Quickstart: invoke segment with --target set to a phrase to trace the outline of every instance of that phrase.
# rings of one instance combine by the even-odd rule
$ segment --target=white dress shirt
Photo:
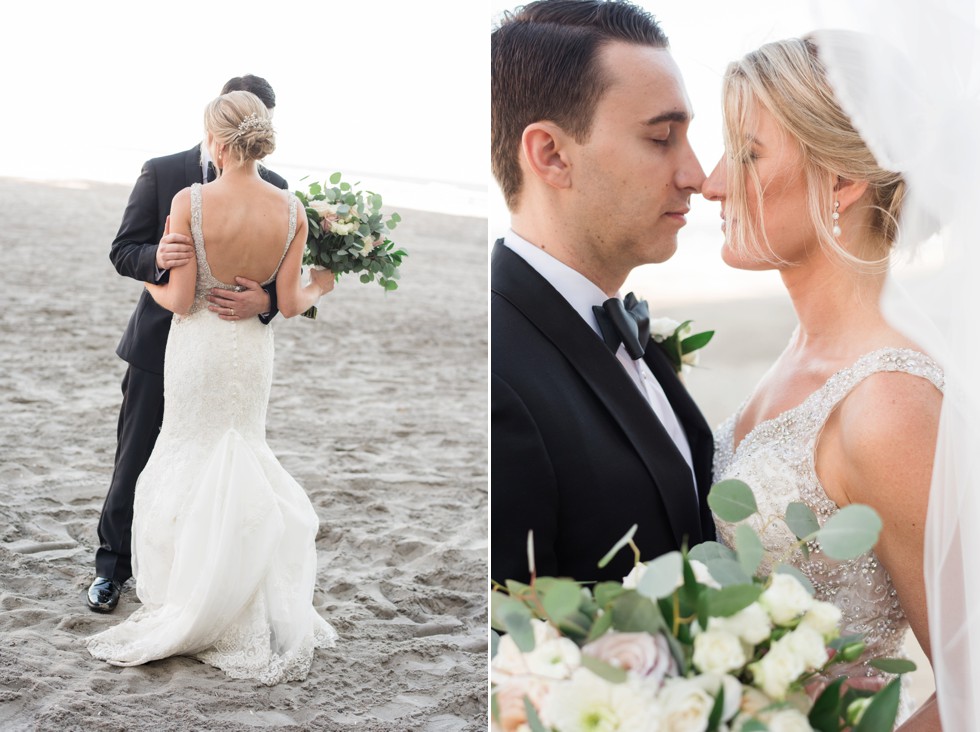
[[[504,245],[523,259],[553,286],[601,339],[601,330],[592,308],[603,304],[609,298],[601,289],[587,278],[510,230],[504,236]],[[621,343],[615,355],[672,439],[680,453],[692,471],[692,480],[696,489],[691,451],[685,434],[662,388],[643,359],[632,360]]]

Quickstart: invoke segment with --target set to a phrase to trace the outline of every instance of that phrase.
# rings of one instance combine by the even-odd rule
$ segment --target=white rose
[[[570,681],[554,685],[541,711],[541,719],[546,727],[559,729],[563,732],[583,732],[595,730],[615,730],[619,732],[647,732],[652,729],[661,729],[658,725],[662,710],[655,697],[654,687],[634,680],[616,684],[608,682],[585,669],[581,668],[575,672]]]
[[[596,640],[583,647],[581,653],[598,659],[639,676],[658,686],[667,675],[677,675],[678,669],[667,640],[662,634],[653,635],[643,632],[621,632],[609,631]]]
[[[804,616],[800,625],[812,628],[823,635],[824,640],[828,641],[839,636],[840,631],[839,626],[842,615],[841,610],[831,603],[815,600]]]
[[[683,354],[681,359],[683,365],[692,366],[697,366],[699,362],[699,357],[700,353],[699,349],[688,353]]]
[[[805,664],[808,671],[821,667],[829,659],[822,634],[814,629],[809,627],[801,626],[779,640],[778,643],[785,646]]]
[[[378,243],[378,240],[373,239],[369,236],[364,239],[361,250],[361,255],[365,256],[371,252],[375,247]]]
[[[799,711],[795,709],[782,709],[772,714],[766,721],[766,723],[770,732],[811,732],[812,728],[809,723],[807,717]]]
[[[727,721],[733,717],[741,708],[743,692],[743,686],[735,677],[727,674],[717,674],[707,673],[692,678],[691,681],[698,684],[716,699],[720,691],[724,689],[724,700],[721,721]]]
[[[814,601],[803,585],[794,576],[784,573],[772,574],[770,586],[762,593],[759,602],[766,610],[776,625],[790,625],[799,617],[809,610]]]
[[[754,646],[769,638],[772,628],[772,622],[767,612],[759,603],[754,602],[742,610],[728,617],[711,617],[708,624],[708,630],[723,630],[736,635],[747,644]]]
[[[655,318],[650,320],[649,325],[651,335],[656,342],[661,342],[673,335],[676,329],[680,326],[679,322],[667,317]]]
[[[695,636],[694,643],[693,663],[702,672],[722,674],[741,668],[747,660],[741,641],[737,635],[721,630],[707,630]]]
[[[780,700],[784,699],[791,683],[795,681],[806,669],[805,663],[787,646],[777,641],[761,660],[749,666],[749,670],[753,673],[753,684],[774,699]]]
[[[660,729],[666,732],[703,732],[706,728],[714,700],[708,692],[693,680],[679,678],[667,680],[659,699],[663,709],[662,727],[649,726],[645,729]]]

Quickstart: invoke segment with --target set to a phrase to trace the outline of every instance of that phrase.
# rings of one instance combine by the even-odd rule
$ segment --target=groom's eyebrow
[[[681,111],[670,111],[654,117],[646,121],[644,125],[652,126],[666,122],[686,123],[692,119],[694,115],[689,115],[685,112]]]

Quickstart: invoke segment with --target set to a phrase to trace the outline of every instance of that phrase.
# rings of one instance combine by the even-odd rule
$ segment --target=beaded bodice
[[[736,447],[733,443],[735,427],[741,408],[716,430],[715,480],[738,478],[752,487],[760,510],[747,521],[759,535],[766,552],[760,570],[768,573],[778,562],[788,562],[801,570],[813,584],[818,599],[834,603],[842,610],[842,635],[864,633],[868,656],[899,657],[908,624],[889,574],[872,551],[850,561],[832,560],[811,543],[808,558],[798,549],[787,556],[787,551],[796,540],[782,519],[790,502],[802,502],[812,510],[821,526],[840,508],[826,495],[815,470],[815,446],[827,419],[844,398],[862,381],[877,372],[903,372],[927,379],[941,391],[945,380],[940,366],[928,356],[912,349],[886,348],[865,355],[849,367],[837,372],[799,405],[755,426]],[[719,541],[734,547],[734,525],[716,519]],[[836,673],[875,675],[872,668],[841,669]]]
[[[191,187],[191,230],[195,248],[197,263],[197,275],[194,301],[190,313],[206,308],[208,303],[207,297],[212,287],[241,291],[243,287],[222,282],[213,276],[207,259],[202,228],[202,184],[194,183]],[[261,283],[264,287],[275,279],[289,246],[295,235],[297,222],[297,199],[286,191],[289,210],[289,221],[288,232],[282,254],[271,276]]]

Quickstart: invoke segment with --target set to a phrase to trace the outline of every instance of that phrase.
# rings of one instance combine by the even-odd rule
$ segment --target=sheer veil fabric
[[[943,725],[946,730],[980,730],[980,448],[980,282],[980,81],[980,44],[976,0],[864,0],[857,2],[811,0],[812,13],[821,28],[836,29],[814,33],[837,96],[882,166],[904,173],[908,188],[895,256],[914,256],[926,248],[941,251],[941,263],[925,285],[903,288],[893,280],[887,284],[882,303],[888,320],[936,358],[945,370],[946,384],[926,526],[925,572],[932,658]]]

